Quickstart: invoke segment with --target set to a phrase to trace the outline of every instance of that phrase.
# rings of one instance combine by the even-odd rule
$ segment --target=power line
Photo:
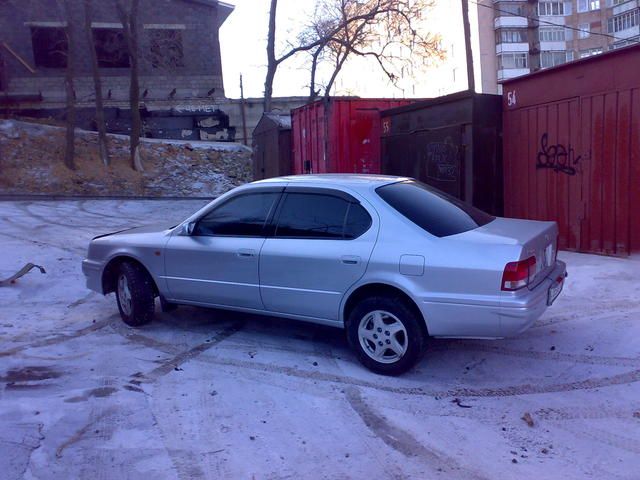
[[[621,38],[615,36],[607,33],[597,32],[593,32],[589,30],[584,30],[579,28],[552,22],[526,15],[515,15],[511,12],[504,10],[498,8],[492,5],[488,5],[472,0],[470,2],[482,7],[489,8],[493,10],[498,12],[507,14],[510,16],[516,16],[528,19],[538,23],[557,27],[561,27],[569,30],[588,33],[592,35],[597,35],[613,39],[619,41],[631,41],[631,39]],[[640,42],[640,40],[632,40],[635,42]]]

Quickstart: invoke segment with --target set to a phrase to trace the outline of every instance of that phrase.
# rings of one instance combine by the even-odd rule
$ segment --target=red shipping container
[[[415,100],[397,99],[369,99],[332,97],[327,100],[320,100],[292,110],[293,159],[292,170],[295,174],[312,173],[380,173],[380,127],[380,111],[410,103]]]
[[[623,256],[640,250],[640,223],[637,218],[640,204],[640,46],[631,46],[503,82],[503,146],[505,215],[512,217],[557,221],[560,229],[559,248],[579,251]]]

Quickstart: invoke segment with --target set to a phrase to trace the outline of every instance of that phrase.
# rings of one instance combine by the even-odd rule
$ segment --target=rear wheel
[[[125,262],[120,265],[118,273],[116,285],[116,297],[119,310],[122,319],[127,325],[135,327],[141,326],[152,321],[155,311],[155,295],[152,280],[144,268],[131,262]]]
[[[425,348],[425,337],[421,322],[423,321],[403,299],[377,296],[362,300],[351,312],[347,321],[347,334],[351,345],[354,349],[361,363],[374,372],[387,375],[399,375],[413,367],[422,356]]]

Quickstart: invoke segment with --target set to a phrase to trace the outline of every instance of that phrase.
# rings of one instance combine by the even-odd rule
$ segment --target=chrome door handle
[[[256,251],[251,249],[241,249],[237,251],[237,256],[245,258],[251,257],[255,257],[256,255]]]
[[[346,264],[353,265],[359,264],[361,260],[359,256],[342,256],[341,259],[342,263]]]

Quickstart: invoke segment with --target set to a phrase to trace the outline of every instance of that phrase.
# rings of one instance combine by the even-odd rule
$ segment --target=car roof
[[[369,174],[307,174],[305,175],[294,175],[270,178],[253,182],[253,184],[286,183],[291,184],[323,186],[350,186],[356,188],[368,188],[375,187],[410,179],[407,177],[403,177],[387,175]]]

